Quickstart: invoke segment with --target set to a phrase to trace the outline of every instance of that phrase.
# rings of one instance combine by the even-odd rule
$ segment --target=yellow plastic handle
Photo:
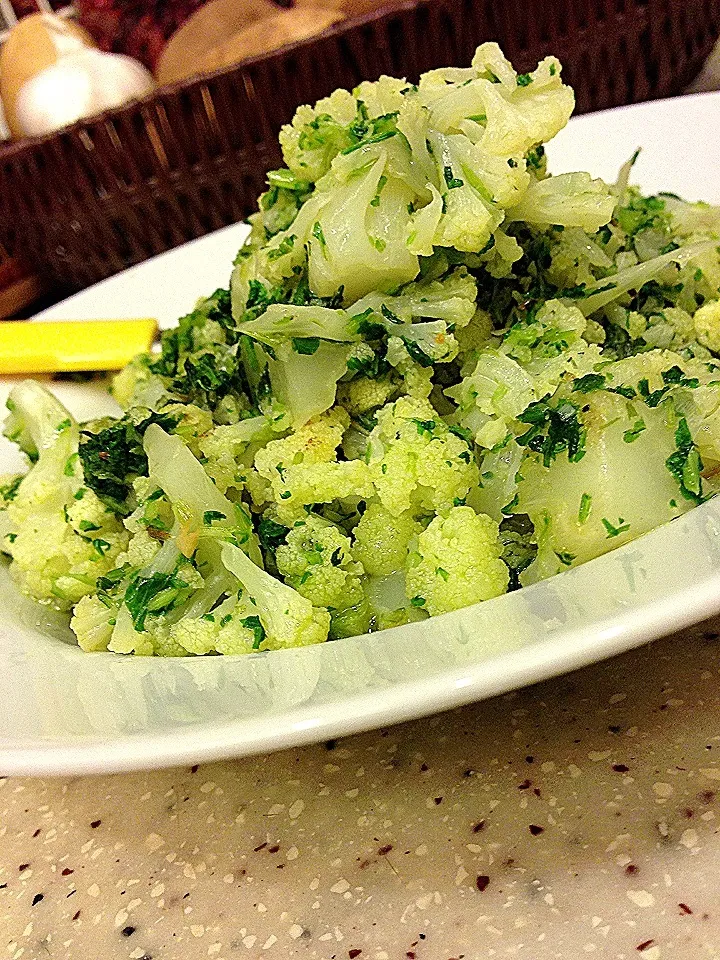
[[[66,371],[90,371],[119,370],[137,354],[148,351],[158,334],[157,320],[151,319],[123,319],[119,320],[12,322],[0,323],[0,374],[48,373]]]

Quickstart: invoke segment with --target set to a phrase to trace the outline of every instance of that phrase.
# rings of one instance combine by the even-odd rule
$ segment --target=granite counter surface
[[[553,681],[428,719],[276,755],[151,773],[93,778],[0,781],[0,948],[15,960],[174,960],[300,957],[327,960],[442,960],[499,957],[575,960],[582,957],[702,960],[720,955],[720,631],[719,620]]]

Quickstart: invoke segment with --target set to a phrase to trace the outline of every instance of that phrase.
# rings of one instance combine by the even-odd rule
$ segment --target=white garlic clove
[[[40,136],[62,128],[79,120],[119,106],[149,93],[155,86],[152,76],[139,62],[121,54],[108,54],[91,48],[87,48],[67,55],[26,82],[20,90],[16,100],[16,112],[19,126],[26,136]]]

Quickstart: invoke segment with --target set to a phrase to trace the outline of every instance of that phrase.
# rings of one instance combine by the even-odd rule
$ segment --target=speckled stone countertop
[[[96,778],[0,781],[0,949],[15,960],[175,960],[300,957],[327,960],[441,960],[501,957],[574,960],[583,957],[701,960],[720,957],[720,629],[719,620],[560,679],[443,715],[329,743],[253,759],[143,774]]]

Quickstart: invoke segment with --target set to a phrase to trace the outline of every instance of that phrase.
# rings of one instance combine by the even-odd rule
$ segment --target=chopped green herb
[[[314,336],[313,338],[292,338],[292,346],[296,353],[303,355],[312,355],[316,353],[319,348],[321,340]]]
[[[267,256],[268,261],[272,262],[291,252],[294,247],[296,237],[293,235],[289,235],[276,247],[269,250]]]
[[[388,179],[384,174],[379,178],[377,190],[374,198],[370,202],[371,207],[378,207],[380,202],[380,195],[384,187],[388,183]]]
[[[326,246],[327,246],[323,231],[320,222],[316,221],[313,226],[312,230],[312,234],[319,242],[324,254],[326,255]]]
[[[588,393],[597,390],[604,389],[606,382],[606,376],[599,374],[588,374],[574,381],[572,388],[573,392]]]
[[[569,462],[578,462],[585,454],[585,442],[586,432],[578,418],[579,407],[570,401],[561,401],[555,409],[545,399],[533,403],[518,417],[518,421],[530,425],[530,429],[517,439],[517,443],[543,455],[543,463],[547,468],[560,452],[567,451]]]
[[[451,166],[446,165],[443,170],[444,178],[447,185],[448,189],[454,189],[464,186],[464,181],[455,177]]]
[[[687,421],[683,416],[679,422],[675,432],[676,451],[667,458],[666,466],[678,482],[683,497],[696,503],[702,502],[703,494],[701,471],[704,467],[698,450],[693,441]]]
[[[253,632],[254,636],[252,647],[255,650],[259,649],[266,636],[266,633],[257,615],[252,615],[244,618],[240,621],[243,626]]]
[[[623,517],[620,517],[617,526],[613,525],[610,521],[603,517],[601,521],[607,532],[607,539],[616,537],[630,529],[630,524],[624,523]]]
[[[646,428],[646,423],[641,419],[637,419],[633,426],[633,427],[623,432],[623,439],[625,443],[633,443]]]
[[[592,505],[592,496],[584,492],[581,497],[579,510],[578,513],[578,522],[583,525],[589,517]]]

